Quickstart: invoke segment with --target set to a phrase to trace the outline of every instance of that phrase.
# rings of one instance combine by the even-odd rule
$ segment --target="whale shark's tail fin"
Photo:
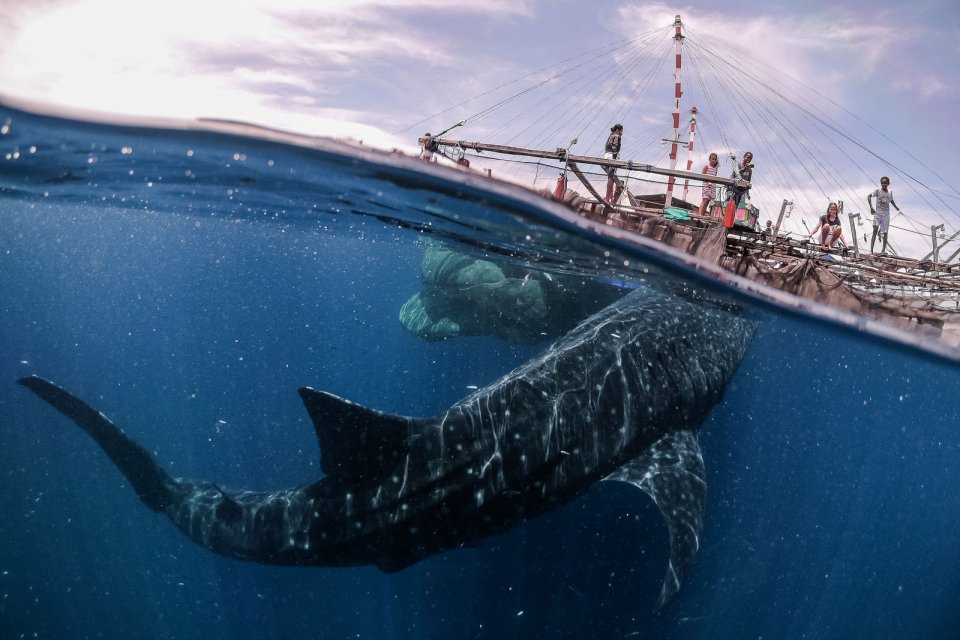
[[[174,500],[174,482],[145,449],[129,437],[101,413],[54,383],[37,376],[19,379],[18,383],[26,387],[74,422],[93,438],[130,482],[141,500],[154,511],[163,511]]]
[[[646,451],[604,479],[623,481],[638,487],[652,497],[665,518],[670,537],[670,559],[656,608],[661,609],[678,590],[699,548],[699,536],[702,530],[706,493],[705,471],[696,434],[688,429],[665,434]]]

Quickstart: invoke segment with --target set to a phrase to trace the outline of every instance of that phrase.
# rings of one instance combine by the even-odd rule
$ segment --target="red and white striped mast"
[[[694,105],[691,109],[690,128],[689,135],[687,164],[686,169],[688,172],[692,170],[694,143],[696,128],[698,110]],[[689,180],[688,178],[684,180],[683,200],[687,201],[689,185]]]
[[[680,15],[675,15],[675,30],[676,65],[675,72],[675,106],[673,114],[674,134],[671,142],[670,165],[670,170],[676,170],[678,151],[678,146],[680,139],[680,104],[682,92],[681,87],[682,47],[683,36],[681,32],[682,23]],[[664,206],[667,207],[671,206],[675,177],[669,176]]]

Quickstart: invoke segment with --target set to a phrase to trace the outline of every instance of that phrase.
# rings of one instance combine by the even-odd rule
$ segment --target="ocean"
[[[394,639],[495,638],[960,638],[960,355],[933,339],[875,328],[824,309],[792,307],[783,297],[753,295],[737,283],[624,235],[593,233],[549,203],[513,188],[395,155],[215,121],[176,128],[63,120],[0,107],[0,495],[0,638],[345,638]],[[225,487],[268,489],[308,484],[322,476],[317,438],[296,389],[307,385],[392,414],[431,416],[539,354],[592,309],[637,287],[707,291],[739,307],[757,323],[754,338],[734,377],[699,431],[709,489],[699,553],[677,596],[660,611],[654,609],[670,550],[663,518],[646,494],[620,483],[597,482],[587,494],[508,531],[386,574],[371,566],[330,568],[259,565],[220,557],[185,538],[167,519],[145,507],[104,453],[81,431],[15,382],[35,373],[65,387],[111,418],[174,475],[208,478]],[[470,299],[464,321],[430,335],[402,323],[401,308],[431,284],[421,274],[425,256],[437,249],[501,273],[524,291],[529,282],[566,282],[572,297],[547,309],[543,325],[509,333],[529,317]]]

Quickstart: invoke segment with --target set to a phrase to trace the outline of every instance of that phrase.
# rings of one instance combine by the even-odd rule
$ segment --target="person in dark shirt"
[[[748,151],[744,155],[742,160],[735,169],[733,177],[738,180],[742,180],[748,182],[752,181],[752,170],[754,166],[752,163],[753,157],[753,153]],[[749,191],[750,187],[742,187],[738,185],[733,186],[733,199],[738,208],[742,199]]]
[[[605,199],[608,204],[615,204],[620,198],[624,186],[617,176],[615,167],[603,167],[608,176]],[[611,132],[606,141],[604,159],[619,159],[619,154],[621,147],[623,129],[623,125],[616,124],[611,128]]]

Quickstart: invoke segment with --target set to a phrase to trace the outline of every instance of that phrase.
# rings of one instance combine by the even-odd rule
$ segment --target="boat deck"
[[[960,266],[859,251],[851,245],[828,251],[821,250],[817,242],[769,234],[738,226],[726,230],[719,218],[686,211],[689,220],[669,219],[653,201],[647,206],[612,206],[581,200],[570,202],[580,214],[597,222],[636,232],[718,265],[731,272],[778,289],[850,311],[943,338],[953,345],[960,345]]]

